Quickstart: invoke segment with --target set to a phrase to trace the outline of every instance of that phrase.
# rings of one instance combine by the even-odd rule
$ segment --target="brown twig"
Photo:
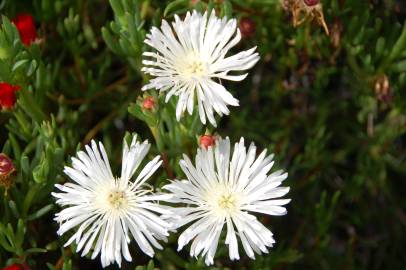
[[[129,78],[127,73],[126,75],[109,85],[102,91],[96,93],[91,97],[88,99],[79,98],[75,99],[68,99],[70,100],[65,99],[64,98],[63,103],[70,105],[79,105],[90,102],[91,101],[102,96],[111,91],[116,90],[119,85],[125,84],[128,80]],[[52,100],[57,101],[59,100],[61,96],[57,96],[50,94],[49,96]]]
[[[117,109],[109,114],[96,124],[86,135],[82,142],[83,145],[88,144],[103,127],[106,123],[110,121],[118,112]]]
[[[62,269],[64,263],[64,259],[67,255],[69,258],[72,254],[71,250],[68,248],[66,248],[65,251],[66,252],[65,256],[62,255],[58,260],[56,264],[55,265],[55,270],[59,270]]]

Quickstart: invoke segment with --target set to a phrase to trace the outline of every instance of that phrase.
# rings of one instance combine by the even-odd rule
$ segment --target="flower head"
[[[3,82],[1,83],[0,84],[0,109],[5,109],[7,110],[12,109],[16,101],[16,97],[15,92],[19,90],[21,88],[18,86],[14,86],[10,84]]]
[[[121,176],[117,178],[113,176],[105,150],[101,143],[97,146],[96,142],[92,141],[91,146],[86,146],[86,152],[81,151],[77,153],[78,158],[72,158],[72,167],[65,167],[64,172],[74,181],[55,186],[62,192],[52,193],[54,197],[58,198],[57,203],[65,208],[60,212],[56,214],[55,220],[61,224],[57,234],[62,235],[68,231],[77,228],[77,230],[67,242],[66,246],[75,241],[77,245],[77,251],[82,250],[82,256],[86,255],[93,247],[92,259],[101,253],[101,262],[104,267],[114,262],[121,266],[122,256],[128,261],[132,260],[128,246],[131,235],[142,251],[152,257],[154,253],[153,247],[162,248],[157,239],[166,241],[170,224],[159,217],[171,213],[167,207],[154,203],[158,200],[167,199],[169,195],[152,194],[150,189],[144,188],[145,181],[154,173],[161,164],[158,156],[148,163],[137,176],[134,181],[130,180],[149,151],[150,146],[147,142],[139,143],[134,136],[130,147],[124,142]]]
[[[17,17],[11,21],[16,25],[16,26],[19,32],[22,43],[27,46],[30,46],[32,42],[34,42],[37,36],[35,24],[33,16],[29,14],[23,13],[18,15],[17,16]]]
[[[268,252],[267,247],[272,247],[275,242],[272,233],[250,213],[254,212],[269,215],[286,215],[286,209],[281,206],[289,203],[290,199],[274,199],[284,196],[289,191],[289,187],[278,187],[288,175],[282,171],[277,171],[269,174],[273,164],[272,156],[266,156],[266,149],[256,159],[256,148],[253,143],[246,151],[243,138],[235,144],[233,153],[230,153],[230,140],[226,139],[219,139],[214,147],[197,149],[195,167],[186,155],[180,165],[188,179],[180,181],[176,180],[163,187],[174,195],[170,202],[187,204],[187,206],[175,208],[176,214],[182,218],[177,221],[177,228],[193,222],[180,236],[178,240],[179,250],[192,240],[190,255],[197,257],[198,255],[205,256],[205,261],[207,265],[213,264],[213,260],[223,227],[227,228],[225,243],[229,246],[229,256],[231,260],[239,259],[237,236],[238,235],[245,251],[250,258],[254,258],[254,252],[259,254]]]
[[[142,62],[145,66],[142,70],[146,73],[156,77],[143,87],[143,91],[154,88],[166,93],[166,102],[174,95],[179,97],[176,110],[176,116],[179,121],[182,114],[187,110],[189,114],[193,113],[196,98],[201,122],[205,125],[207,117],[212,125],[216,126],[214,111],[220,115],[229,115],[228,105],[235,106],[239,105],[238,101],[217,81],[221,79],[236,81],[242,81],[247,75],[229,75],[230,71],[243,71],[251,68],[259,59],[258,53],[255,53],[255,47],[232,56],[226,57],[227,52],[239,42],[241,38],[236,19],[218,18],[213,11],[209,17],[207,12],[203,14],[193,11],[192,15],[189,11],[183,21],[176,15],[171,27],[164,19],[160,30],[154,26],[144,42],[157,50],[157,52],[145,52],[144,56],[148,58]]]

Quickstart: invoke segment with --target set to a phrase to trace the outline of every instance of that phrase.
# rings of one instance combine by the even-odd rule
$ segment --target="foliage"
[[[289,11],[284,10],[279,0],[166,1],[148,0],[90,0],[85,1],[51,0],[19,1],[2,0],[1,5],[0,54],[0,80],[21,86],[14,111],[0,113],[0,149],[14,160],[18,172],[13,187],[6,193],[0,189],[0,266],[16,262],[26,262],[34,269],[96,269],[99,263],[75,254],[75,247],[64,247],[65,237],[57,238],[57,224],[51,220],[58,209],[50,195],[55,184],[67,181],[62,170],[77,150],[94,138],[101,140],[114,160],[113,168],[119,168],[121,138],[128,132],[136,132],[153,143],[152,155],[161,154],[165,164],[154,184],[160,188],[168,179],[183,176],[178,165],[182,152],[192,156],[198,146],[198,136],[207,133],[216,133],[236,140],[242,136],[275,153],[279,165],[289,172],[288,184],[291,188],[288,216],[264,218],[263,222],[274,231],[277,243],[270,253],[253,261],[244,256],[239,262],[229,262],[224,244],[218,251],[215,269],[401,269],[406,263],[404,256],[406,239],[405,197],[406,155],[406,101],[403,91],[406,86],[406,5],[401,1],[361,1],[322,0],[325,18],[330,30],[330,37],[316,24],[308,22],[296,28],[292,26]],[[182,14],[191,9],[201,10],[214,9],[222,16],[252,19],[256,26],[256,33],[240,42],[241,49],[257,46],[262,58],[244,82],[225,84],[240,101],[240,107],[232,108],[230,116],[222,118],[216,130],[211,126],[203,127],[196,112],[178,122],[174,119],[175,101],[167,103],[155,91],[141,92],[141,87],[149,79],[141,71],[141,56],[145,48],[143,41],[151,26],[159,26],[162,18],[172,20],[174,14]],[[123,269],[201,269],[205,267],[203,261],[188,257],[188,251],[176,252],[176,237],[172,236],[164,251],[159,251],[151,262],[145,255],[135,256],[135,263],[123,265]],[[28,47],[20,42],[17,29],[9,20],[22,11],[29,11],[36,18],[39,41]],[[142,109],[142,102],[145,96],[152,96],[159,101],[153,112]],[[131,253],[139,254],[134,246]]]

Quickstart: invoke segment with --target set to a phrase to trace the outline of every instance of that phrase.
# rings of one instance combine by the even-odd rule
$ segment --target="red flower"
[[[214,145],[215,143],[215,137],[210,135],[202,135],[200,138],[200,146],[203,148],[207,149],[209,147]]]
[[[26,264],[23,265],[19,264],[13,264],[11,265],[10,265],[2,269],[3,270],[30,270],[29,266]]]
[[[30,46],[33,41],[35,41],[36,37],[37,37],[35,24],[33,16],[29,14],[23,13],[18,15],[12,21],[16,26],[19,32],[22,43],[27,46]]]
[[[18,86],[14,86],[4,82],[3,82],[1,83],[0,84],[0,109],[11,109],[14,105],[16,101],[16,97],[15,92],[19,90],[21,88]]]

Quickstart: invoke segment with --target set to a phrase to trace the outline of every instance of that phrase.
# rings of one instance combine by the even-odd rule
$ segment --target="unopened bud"
[[[155,101],[153,97],[146,97],[143,102],[143,106],[142,104],[143,109],[150,110],[154,109],[156,101],[155,103]]]
[[[0,186],[4,186],[7,189],[12,185],[13,181],[13,174],[16,170],[14,165],[11,159],[6,155],[2,153],[0,153]]]
[[[210,135],[202,135],[199,140],[200,146],[205,149],[206,149],[211,146],[215,145],[215,137]]]
[[[380,101],[386,103],[390,103],[392,100],[392,93],[388,77],[385,75],[380,75],[376,80],[374,85],[376,98]]]
[[[240,20],[239,27],[239,28],[243,37],[248,37],[254,35],[256,30],[256,25],[254,21],[250,18],[243,18]]]

